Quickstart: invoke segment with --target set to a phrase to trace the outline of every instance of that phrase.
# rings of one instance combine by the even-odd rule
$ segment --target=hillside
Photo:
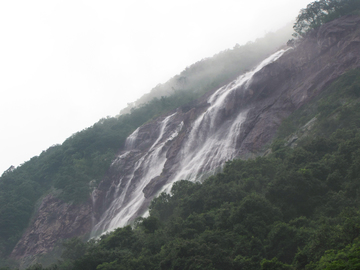
[[[360,70],[356,69],[346,73],[328,87],[318,99],[301,108],[282,125],[280,137],[271,145],[272,153],[252,160],[236,160],[228,162],[223,172],[207,179],[201,184],[188,181],[179,181],[172,186],[171,195],[164,193],[151,202],[150,217],[137,219],[133,227],[127,226],[116,230],[112,233],[102,236],[99,242],[91,241],[85,244],[75,238],[66,244],[67,249],[63,254],[63,264],[67,266],[72,265],[73,269],[358,269],[360,261],[360,242],[359,181],[360,125],[359,116]],[[296,131],[301,132],[306,131],[307,135],[297,141],[298,147],[292,148],[294,133],[287,132],[289,123],[293,124]],[[305,122],[315,117],[315,121]],[[303,116],[299,123],[299,114]],[[75,249],[78,255],[72,254]]]
[[[314,99],[294,112],[280,126],[276,139],[265,156],[247,160],[234,160],[227,163],[222,173],[213,176],[201,182],[181,181],[174,183],[170,194],[163,193],[151,202],[149,217],[137,219],[133,225],[117,229],[112,233],[103,235],[100,241],[92,240],[86,243],[76,238],[66,242],[61,264],[48,269],[133,269],[358,269],[360,261],[360,234],[359,191],[360,115],[360,68],[349,70],[330,84]],[[39,264],[30,269],[44,269]]]
[[[360,17],[356,14],[341,16],[350,12],[342,6],[321,16],[297,32],[303,38],[291,41],[280,50],[271,54],[255,48],[252,55],[239,68],[240,76],[236,78],[229,70],[206,82],[211,68],[208,60],[203,73],[197,73],[196,64],[186,71],[195,76],[191,80],[174,77],[166,88],[166,95],[174,81],[184,89],[174,89],[173,94],[156,98],[116,118],[103,119],[90,128],[73,135],[61,145],[55,145],[17,168],[10,168],[0,177],[0,256],[20,261],[23,268],[39,260],[46,265],[54,259],[49,256],[60,256],[63,239],[80,236],[83,240],[120,227],[114,233],[103,236],[101,241],[92,240],[86,244],[77,238],[63,243],[63,260],[50,269],[165,269],[244,269],[321,269],[335,262],[340,265],[357,263],[358,241],[358,196],[357,171],[359,139],[358,103],[360,82]],[[240,49],[222,53],[230,56],[249,50],[244,47]],[[302,23],[301,16],[307,13],[302,10],[295,25]],[[347,3],[358,5],[358,1],[341,1]],[[43,269],[39,264],[32,269]],[[191,91],[193,85],[199,91]]]
[[[0,258],[7,258],[29,225],[44,206],[50,207],[37,222],[41,224],[49,220],[48,215],[61,215],[68,214],[71,221],[83,212],[86,222],[81,222],[71,226],[63,225],[56,235],[48,227],[47,231],[53,234],[44,243],[35,237],[33,241],[38,243],[42,247],[35,252],[42,253],[52,249],[55,242],[61,239],[89,233],[92,226],[87,217],[92,214],[92,207],[89,203],[90,194],[106,174],[112,161],[123,147],[127,137],[137,128],[143,124],[179,107],[190,108],[192,103],[203,93],[214,90],[217,85],[221,85],[224,79],[227,83],[231,78],[224,78],[225,74],[223,69],[222,78],[212,78],[211,84],[199,91],[192,91],[188,89],[175,89],[170,96],[154,97],[149,101],[131,109],[130,113],[115,117],[102,119],[91,127],[81,131],[68,138],[63,144],[52,146],[38,156],[32,158],[17,168],[11,167],[3,173],[0,179]],[[253,45],[237,46],[232,50],[225,51],[214,57],[199,62],[183,72],[186,76],[199,77],[198,70],[205,70],[205,73],[210,72],[210,63],[222,64],[223,59],[227,63],[226,72],[232,74],[250,69],[265,55],[273,52],[279,42],[284,42],[290,34],[289,27],[274,34],[269,34],[265,39],[260,39]],[[245,52],[246,61],[240,62]],[[205,65],[209,68],[199,68]],[[274,45],[268,46],[273,41]],[[202,80],[205,78],[203,73]]]

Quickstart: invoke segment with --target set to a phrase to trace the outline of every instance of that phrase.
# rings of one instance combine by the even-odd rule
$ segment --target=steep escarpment
[[[92,207],[91,203],[83,204],[70,204],[65,202],[51,194],[43,199],[36,213],[36,217],[21,239],[15,247],[11,255],[15,259],[27,258],[26,264],[31,263],[33,255],[38,255],[43,254],[52,249],[59,240],[84,235],[90,231],[92,226],[91,214],[92,212]]]
[[[360,18],[356,16],[346,16],[322,26],[317,30],[312,31],[303,41],[277,61],[263,68],[259,73],[255,74],[247,91],[239,92],[234,106],[252,106],[250,110],[239,140],[239,153],[244,154],[259,151],[263,145],[267,143],[275,133],[276,129],[282,119],[317,95],[333,81],[347,70],[359,67]]]
[[[173,184],[170,194],[163,193],[151,202],[149,216],[138,220],[133,225],[119,228],[106,235],[98,242],[83,243],[83,253],[76,257],[64,256],[60,265],[71,265],[73,269],[100,269],[104,268],[119,269],[252,269],[256,270],[273,269],[358,269],[360,256],[359,225],[360,188],[359,182],[360,138],[360,69],[354,69],[347,72],[339,78],[315,99],[300,108],[281,124],[276,139],[271,146],[272,152],[265,156],[247,160],[237,159],[227,163],[222,172],[206,179],[201,184],[188,181],[179,181]],[[307,132],[307,137],[299,138],[297,147],[288,147],[295,130],[288,130],[289,122],[297,126],[296,131]],[[72,252],[79,242],[72,241],[72,245],[68,247],[64,254]]]
[[[13,252],[13,257],[19,258],[50,251],[58,238],[66,238],[91,232],[91,221],[95,221],[92,231],[93,236],[126,224],[138,216],[145,213],[151,200],[161,191],[168,191],[173,183],[181,179],[198,180],[219,170],[224,162],[235,157],[247,158],[259,154],[272,139],[281,121],[292,112],[318,95],[334,80],[346,71],[360,66],[360,48],[359,44],[360,18],[356,16],[347,16],[326,24],[312,32],[303,40],[293,48],[287,48],[275,54],[259,65],[257,69],[241,76],[234,82],[208,94],[196,102],[192,107],[180,108],[147,123],[136,130],[127,140],[125,145],[113,162],[106,176],[92,195],[94,202],[80,206],[70,205],[48,196],[43,202],[33,221]],[[50,212],[58,213],[52,219],[45,219]]]
[[[225,161],[237,157],[248,157],[259,154],[264,146],[270,142],[282,120],[295,110],[319,94],[334,80],[347,70],[359,67],[359,28],[360,18],[356,16],[347,16],[323,26],[319,29],[308,34],[306,38],[295,47],[282,50],[274,54],[264,61],[253,71],[243,75],[233,82],[219,89],[198,102],[193,108],[185,112],[180,109],[139,128],[129,139],[130,148],[125,148],[112,165],[112,171],[94,193],[95,209],[100,209],[103,214],[97,217],[98,222],[93,231],[93,235],[125,225],[139,215],[144,214],[152,198],[161,191],[168,191],[173,183],[182,179],[196,181],[217,171]]]

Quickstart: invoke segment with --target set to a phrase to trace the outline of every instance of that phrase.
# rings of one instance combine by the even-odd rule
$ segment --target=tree
[[[310,30],[318,27],[324,23],[344,15],[351,13],[360,8],[360,0],[319,0],[311,3],[307,5],[306,9],[301,9],[299,14],[293,27],[295,32],[292,36],[299,37],[303,37]]]

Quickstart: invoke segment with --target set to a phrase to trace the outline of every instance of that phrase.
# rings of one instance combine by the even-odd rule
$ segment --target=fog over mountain
[[[160,83],[165,82],[191,64],[228,48],[254,40],[268,32],[279,28],[295,18],[300,8],[305,7],[309,0],[293,1],[278,0],[274,1],[194,1],[157,1],[132,2],[114,1],[99,2],[94,1],[3,1],[0,5],[0,31],[3,41],[0,46],[0,68],[2,76],[0,86],[2,95],[0,109],[2,129],[0,172],[4,171],[11,165],[17,166],[54,144],[61,143],[72,134],[91,125],[103,117],[115,115],[130,102],[134,101]]]
[[[127,4],[111,2],[99,6],[94,2],[75,2],[68,5],[42,2],[6,7],[4,35],[3,88],[2,108],[4,117],[1,142],[12,151],[1,150],[5,163],[16,164],[10,154],[23,161],[31,148],[40,150],[19,166],[8,167],[0,177],[0,270],[21,269],[27,270],[198,269],[314,269],[358,269],[360,264],[360,190],[359,179],[360,141],[360,0],[318,0],[304,6],[294,15],[293,22],[276,30],[277,21],[283,19],[282,14],[271,11],[276,6],[279,13],[286,5],[267,5],[257,0],[257,6],[237,6],[238,2],[148,3]],[[258,22],[274,30],[256,39]],[[54,131],[62,143],[52,144]],[[241,40],[252,36],[254,40],[246,43]]]

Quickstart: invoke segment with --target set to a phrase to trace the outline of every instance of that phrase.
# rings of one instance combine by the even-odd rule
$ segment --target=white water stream
[[[219,89],[209,97],[208,101],[210,105],[205,112],[194,121],[188,134],[181,146],[175,170],[161,191],[169,192],[174,182],[183,179],[195,181],[216,171],[228,160],[235,158],[236,154],[236,144],[242,123],[246,120],[247,110],[242,110],[223,121],[221,116],[227,105],[234,98],[235,90],[241,86],[248,87],[254,74],[270,63],[276,61],[286,50],[281,50],[267,58],[253,70],[241,76],[231,83]],[[162,120],[159,126],[159,135],[148,151],[141,156],[133,165],[130,173],[121,176],[116,187],[112,203],[103,214],[99,222],[94,226],[92,235],[97,236],[104,232],[123,226],[129,223],[145,201],[143,190],[154,177],[161,175],[167,159],[164,149],[165,144],[175,138],[183,127],[183,122],[175,128],[171,124],[171,119],[176,116],[176,112]],[[116,166],[116,162],[125,159],[135,151],[136,142],[139,132],[139,128],[126,139],[125,152],[114,161],[112,166]],[[137,179],[137,172],[141,172],[141,179]]]

